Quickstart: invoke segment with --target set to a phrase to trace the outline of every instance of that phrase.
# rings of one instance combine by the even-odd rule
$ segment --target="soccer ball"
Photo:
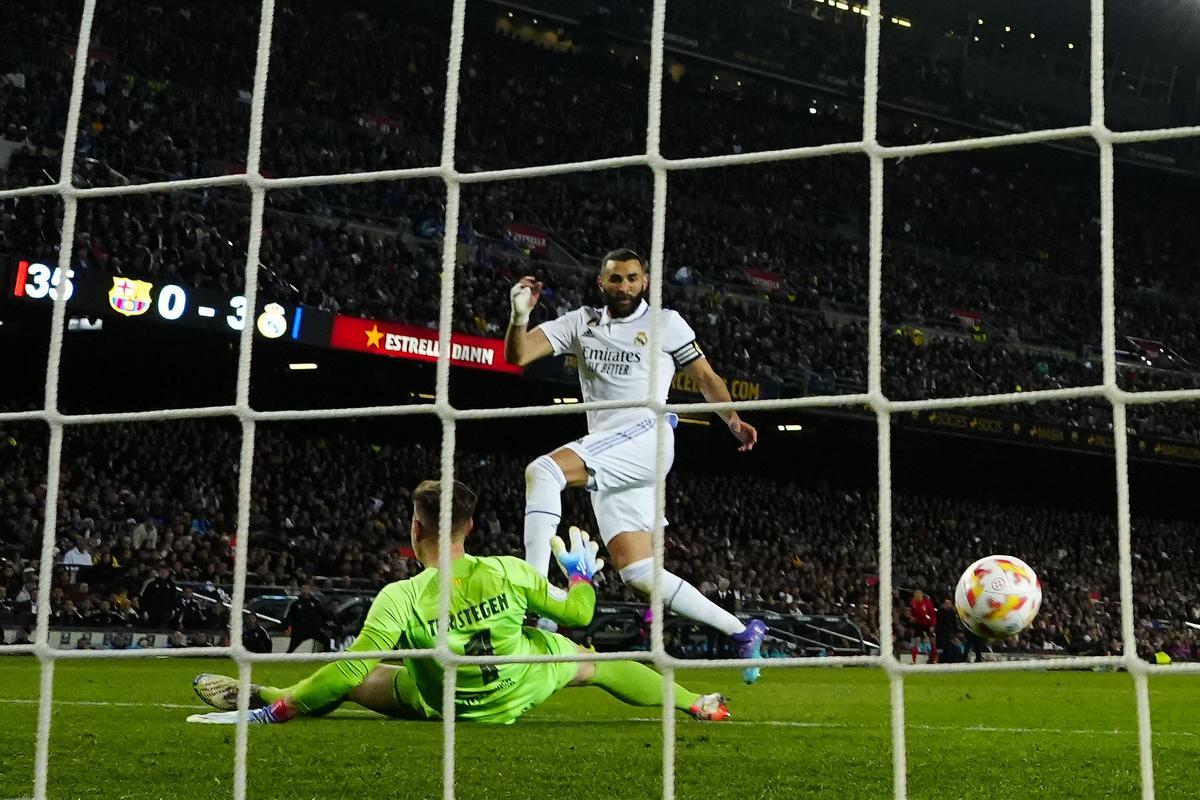
[[[1005,555],[993,555],[981,559],[970,565],[958,581],[955,593],[955,604],[958,615],[966,627],[979,636],[988,639],[1003,639],[1017,634],[1029,626],[1038,612],[1042,597],[1040,583],[1034,571],[1020,559]]]

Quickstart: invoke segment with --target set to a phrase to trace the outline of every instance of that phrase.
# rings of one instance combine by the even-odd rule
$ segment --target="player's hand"
[[[571,545],[569,551],[563,540],[555,535],[551,541],[552,551],[558,564],[571,583],[581,579],[589,581],[604,567],[604,560],[598,557],[598,544],[590,539],[589,534],[576,526],[570,526],[569,533]]]
[[[744,452],[752,450],[757,442],[758,435],[756,430],[753,426],[739,418],[730,423],[729,427],[731,432],[740,443],[739,452]]]
[[[510,289],[510,298],[512,306],[511,325],[523,326],[528,324],[533,307],[537,304],[544,284],[531,276],[525,276]]]

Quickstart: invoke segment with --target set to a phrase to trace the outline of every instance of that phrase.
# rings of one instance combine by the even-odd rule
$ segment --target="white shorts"
[[[589,476],[587,485],[602,540],[606,544],[619,533],[630,531],[650,531],[654,529],[655,488],[655,465],[657,454],[656,419],[648,418],[621,428],[594,432],[564,446],[581,457],[587,468]],[[668,436],[666,469],[670,471],[674,456],[674,427],[678,417],[668,414]],[[662,525],[669,524],[664,517]]]

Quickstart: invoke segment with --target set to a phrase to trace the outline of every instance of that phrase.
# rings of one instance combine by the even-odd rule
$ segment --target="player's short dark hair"
[[[440,509],[441,481],[437,480],[425,480],[420,483],[413,493],[414,514],[426,530],[432,532],[438,531],[438,525]],[[454,480],[453,485],[453,493],[451,513],[452,530],[456,533],[460,532],[473,517],[477,501],[476,493],[460,481]]]
[[[628,248],[617,248],[606,253],[600,260],[600,269],[603,269],[604,265],[611,261],[621,262],[622,261],[637,261],[642,267],[644,271],[648,273],[648,267],[645,261],[640,254],[633,250]]]

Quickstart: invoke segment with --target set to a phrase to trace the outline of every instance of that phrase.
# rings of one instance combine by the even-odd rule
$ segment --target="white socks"
[[[679,614],[712,627],[728,635],[739,633],[745,630],[745,626],[732,614],[716,605],[702,594],[691,584],[665,569],[662,574],[662,588],[665,607]],[[653,558],[647,558],[631,564],[620,570],[621,577],[626,584],[648,596],[651,592],[653,577]]]
[[[526,467],[526,502],[524,526],[525,560],[543,576],[548,574],[551,555],[550,543],[560,524],[562,507],[561,494],[567,485],[566,476],[552,457],[543,454]],[[746,628],[735,616],[716,605],[690,584],[671,572],[664,570],[662,585],[665,606],[676,613],[712,627],[728,635],[742,632]],[[620,570],[621,577],[626,584],[645,595],[650,596],[653,577],[653,558],[647,558],[631,564]]]
[[[543,455],[531,462],[526,469],[526,504],[524,526],[525,560],[543,576],[547,576],[551,551],[551,540],[558,528],[561,517],[561,493],[567,486],[566,478],[561,469],[551,457]]]

